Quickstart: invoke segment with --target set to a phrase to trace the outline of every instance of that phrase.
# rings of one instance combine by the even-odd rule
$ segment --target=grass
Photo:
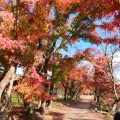
[[[60,102],[54,102],[54,105],[58,106],[62,106],[63,104]]]
[[[23,104],[23,100],[21,98],[15,97],[11,97],[11,102],[14,104],[18,103],[19,104]],[[38,101],[34,101],[34,104],[38,104]]]
[[[109,107],[105,105],[100,105],[102,106],[98,106],[94,107],[98,109],[96,110],[102,111],[100,110],[105,111],[109,111]]]
[[[18,103],[23,104],[23,100],[19,98],[15,97],[12,97],[11,100],[12,103]]]

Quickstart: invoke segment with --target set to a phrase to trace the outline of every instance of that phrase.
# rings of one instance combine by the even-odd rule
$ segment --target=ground
[[[93,98],[92,96],[88,96],[84,95],[83,97],[82,95],[80,101],[72,102],[67,102],[69,103],[64,102],[60,103],[62,102],[54,102],[52,107],[51,109],[45,108],[46,110],[45,109],[45,114],[43,116],[38,112],[36,112],[36,116],[35,120],[43,120],[40,118],[44,117],[44,120],[107,120],[106,115],[106,113],[101,111],[97,111],[96,112],[94,103]],[[22,115],[25,113],[20,113],[18,111],[16,115],[15,116],[14,114],[15,120],[28,120],[23,118],[26,116]]]
[[[47,111],[44,117],[45,117],[45,120],[106,120],[106,113],[104,112],[98,111],[97,113],[95,110],[95,106],[93,101],[93,97],[91,96],[82,96],[80,101],[74,102],[75,103],[71,102],[69,103],[64,105],[60,104],[54,104],[51,110],[47,110]]]

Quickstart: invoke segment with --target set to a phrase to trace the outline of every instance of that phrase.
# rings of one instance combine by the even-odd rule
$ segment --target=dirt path
[[[92,101],[87,100],[83,100],[80,102],[76,105],[75,104],[75,108],[69,108],[72,110],[68,112],[70,113],[64,115],[64,120],[105,120],[105,116],[101,113],[99,111],[99,113],[94,110],[94,105],[93,107]]]
[[[46,113],[45,120],[105,120],[106,118],[106,116],[101,113],[103,112],[97,112],[93,109],[95,109],[93,102],[93,98],[91,97],[87,97],[83,98],[85,97],[83,96],[80,102],[70,103],[69,106],[65,106],[65,105],[63,106],[59,105],[59,106],[57,105],[53,106],[53,108],[49,111],[51,112]]]

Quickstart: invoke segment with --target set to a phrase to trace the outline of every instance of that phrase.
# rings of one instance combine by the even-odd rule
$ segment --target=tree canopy
[[[81,81],[88,80],[89,82],[93,80],[93,73],[90,78],[87,70],[87,66],[80,68],[77,67],[80,61],[84,59],[89,61],[93,63],[95,68],[95,76],[97,80],[100,77],[106,81],[107,82],[109,78],[105,76],[109,74],[104,73],[101,69],[105,69],[108,63],[103,59],[107,56],[104,53],[104,57],[99,56],[99,58],[95,57],[99,54],[92,48],[87,49],[82,52],[78,51],[73,57],[69,58],[62,56],[61,50],[68,50],[68,46],[80,41],[81,40],[94,44],[99,45],[103,44],[120,46],[120,38],[119,34],[120,30],[119,26],[120,22],[120,4],[119,0],[15,0],[1,0],[0,3],[0,66],[1,70],[0,83],[0,99],[2,99],[3,95],[8,93],[4,91],[10,90],[10,80],[11,82],[16,71],[17,67],[23,66],[24,74],[20,80],[18,85],[14,87],[14,88],[25,102],[31,103],[34,100],[43,99],[41,100],[55,99],[48,91],[49,87],[55,83],[60,82],[66,84],[69,80],[73,81],[76,80]],[[96,27],[108,33],[111,32],[115,34],[111,37],[104,36],[104,38],[96,31]],[[52,71],[52,75],[48,75],[48,71]],[[95,21],[102,21],[100,25]],[[109,81],[108,84],[104,84],[104,86],[109,85]],[[112,68],[109,68],[108,73]],[[103,92],[107,89],[102,89]],[[75,17],[70,18],[71,15]],[[112,90],[115,90],[113,86]],[[99,71],[99,76],[97,75]],[[6,85],[8,87],[6,90]],[[118,100],[119,98],[114,99]],[[103,21],[106,19],[107,21]],[[100,89],[96,89],[100,91]]]

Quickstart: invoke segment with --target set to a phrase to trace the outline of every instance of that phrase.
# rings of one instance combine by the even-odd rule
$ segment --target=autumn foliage
[[[101,57],[99,52],[93,48],[89,48],[80,53],[80,49],[71,57],[67,56],[63,56],[62,50],[68,50],[68,47],[81,40],[95,44],[99,45],[104,43],[109,45],[114,44],[119,46],[120,41],[118,33],[120,32],[119,23],[120,25],[120,4],[118,0],[17,0],[17,2],[10,0],[1,0],[0,3],[0,57],[1,79],[0,87],[2,88],[0,92],[1,96],[0,97],[1,98],[3,94],[6,88],[1,87],[3,82],[5,86],[9,85],[13,75],[16,71],[17,67],[22,67],[24,72],[22,77],[19,81],[18,85],[13,88],[20,96],[25,102],[31,103],[35,100],[47,100],[54,99],[53,95],[50,92],[50,88],[56,84],[59,83],[65,87],[68,85],[68,87],[78,85],[76,86],[81,88],[77,91],[81,90],[82,86],[88,86],[90,89],[94,87],[96,88],[97,95],[101,95],[104,99],[104,95],[111,92],[111,87],[105,87],[110,85],[109,79],[105,72],[110,73],[110,69],[106,61],[106,56]],[[94,67],[94,74],[92,70],[92,73],[90,67],[86,66],[79,67],[79,63],[83,60],[86,60],[91,62]],[[108,36],[102,37],[97,30],[98,28],[101,30],[106,31],[106,33],[113,32],[113,37]],[[15,70],[11,72],[11,67],[15,67]],[[50,75],[48,74],[48,70],[53,73]],[[97,20],[102,22],[98,24]],[[73,91],[77,90],[75,88]]]

